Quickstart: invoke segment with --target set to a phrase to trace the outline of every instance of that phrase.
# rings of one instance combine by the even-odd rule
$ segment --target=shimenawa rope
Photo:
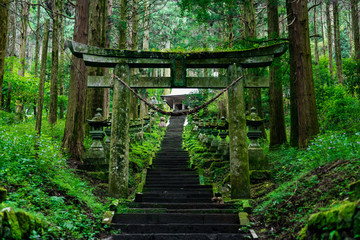
[[[213,102],[218,98],[225,92],[228,90],[237,83],[245,77],[241,76],[235,80],[229,85],[214,97],[205,103],[190,110],[183,110],[171,112],[166,111],[161,109],[150,103],[145,99],[142,97],[133,89],[125,82],[119,78],[119,77],[112,73],[112,77],[115,78],[122,84],[127,88],[138,98],[151,108],[156,111],[161,113],[165,115],[176,116],[186,115],[195,113],[206,107]]]

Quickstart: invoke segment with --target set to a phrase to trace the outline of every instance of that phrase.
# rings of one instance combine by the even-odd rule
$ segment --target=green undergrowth
[[[327,210],[343,201],[348,200],[351,194],[348,185],[360,178],[360,133],[348,134],[341,132],[329,132],[315,138],[305,150],[281,147],[280,149],[269,152],[269,159],[274,168],[272,181],[252,186],[252,195],[256,196],[253,220],[258,223],[259,231],[266,226],[271,226],[272,231],[268,231],[268,239],[296,239],[301,229],[307,222],[311,214],[321,211]],[[262,194],[258,194],[260,190]]]
[[[103,229],[101,222],[101,215],[107,210],[105,204],[97,197],[93,193],[93,189],[88,182],[77,175],[74,170],[69,168],[67,162],[67,156],[63,155],[60,148],[64,127],[64,121],[60,121],[53,127],[49,126],[45,118],[43,120],[42,134],[37,143],[38,150],[34,149],[35,138],[34,121],[30,120],[26,123],[22,123],[14,125],[0,126],[0,186],[8,190],[8,198],[0,207],[12,207],[17,211],[22,210],[33,216],[35,216],[47,223],[47,227],[41,238],[89,239],[96,237]],[[41,234],[34,232],[34,236]]]

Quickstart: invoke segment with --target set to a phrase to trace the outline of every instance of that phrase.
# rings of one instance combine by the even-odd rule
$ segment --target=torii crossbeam
[[[284,42],[265,47],[239,51],[205,51],[201,52],[141,51],[106,49],[69,41],[68,45],[75,56],[83,58],[86,66],[115,68],[115,74],[133,88],[224,88],[239,77],[242,68],[253,68],[270,66],[275,58],[280,56],[286,52],[288,45]],[[244,87],[268,87],[268,80],[263,77],[246,77],[245,82],[241,81],[228,90],[229,112],[230,166],[231,198],[250,198],[250,182],[246,130],[244,94]],[[113,89],[114,93],[113,100],[111,141],[110,150],[109,181],[109,194],[114,197],[128,197],[129,147],[129,117],[128,119],[130,91],[118,82],[114,81]],[[188,68],[228,68],[228,77],[188,77],[186,73]],[[171,68],[171,77],[146,77],[130,76],[130,68]],[[110,80],[104,77],[88,77],[88,87],[110,87]]]

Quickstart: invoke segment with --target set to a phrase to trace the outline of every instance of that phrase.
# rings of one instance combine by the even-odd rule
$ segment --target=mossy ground
[[[254,191],[256,198],[254,203],[255,215],[252,215],[252,221],[257,225],[253,226],[260,232],[265,232],[261,230],[266,228],[266,235],[267,239],[296,239],[300,231],[306,224],[311,214],[328,209],[338,203],[349,199],[350,195],[348,184],[359,178],[360,166],[358,158],[354,160],[339,160],[325,164],[299,177],[295,180],[290,180],[284,184],[268,183],[262,186],[263,195],[257,194],[261,191]]]
[[[102,215],[109,210],[114,199],[107,197],[107,185],[103,175],[95,173],[96,177],[77,170],[78,165],[82,163],[67,157],[60,148],[64,127],[64,121],[59,121],[55,127],[49,126],[45,117],[43,123],[43,133],[38,141],[37,149],[34,148],[35,138],[35,122],[30,119],[25,123],[0,126],[0,187],[6,188],[8,197],[0,206],[0,210],[7,207],[12,207],[17,212],[27,212],[19,215],[22,221],[27,215],[47,223],[44,232],[34,232],[33,237],[38,235],[45,239],[86,239],[99,238],[111,234],[109,226],[102,223]],[[138,142],[133,145],[130,155],[132,168],[130,179],[130,192],[134,193],[138,184],[141,180],[142,167],[146,167],[156,149],[156,144],[160,144],[162,135],[154,128],[151,139],[146,133],[143,143]],[[86,139],[86,146],[90,141]]]
[[[360,133],[354,134],[348,134],[341,132],[329,132],[315,138],[307,149],[302,150],[286,147],[281,147],[268,153],[269,161],[271,167],[270,178],[260,181],[252,181],[251,192],[253,211],[250,215],[251,226],[262,239],[296,239],[300,231],[308,221],[311,214],[330,209],[340,203],[349,199],[351,192],[348,184],[358,181],[360,177]],[[191,152],[192,163],[199,171],[205,184],[212,184],[221,192],[225,198],[228,196],[229,172],[228,164],[211,169],[211,155],[207,154],[206,150],[196,138],[196,133],[190,133],[190,126],[184,135],[185,146]]]

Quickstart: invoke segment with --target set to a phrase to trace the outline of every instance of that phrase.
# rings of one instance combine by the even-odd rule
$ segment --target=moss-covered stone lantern
[[[110,150],[111,134],[111,124],[112,114],[110,111],[109,116],[107,120],[107,123],[105,131],[105,133],[107,137],[105,141],[104,147],[107,159],[109,159],[110,154]]]
[[[97,107],[95,116],[90,120],[87,120],[88,124],[90,125],[92,129],[90,132],[90,134],[93,140],[93,142],[87,153],[85,160],[85,164],[96,165],[98,165],[107,164],[108,162],[105,157],[105,153],[102,141],[105,135],[103,129],[104,126],[107,126],[107,120],[101,115],[102,109]]]
[[[216,155],[222,156],[223,160],[225,160],[229,159],[229,145],[226,140],[226,136],[227,137],[229,133],[228,128],[229,128],[229,124],[225,117],[223,117],[222,116],[221,121],[218,125],[217,128],[220,132],[219,133],[221,140],[220,144],[218,145],[218,149]]]
[[[218,138],[219,132],[219,131],[217,127],[218,126],[217,122],[217,118],[215,117],[214,116],[211,123],[212,133],[211,131],[212,137],[212,141],[210,147],[210,152],[216,152],[218,148],[219,144]]]
[[[159,127],[164,128],[166,128],[165,117],[160,117],[160,120]]]
[[[260,129],[260,127],[263,123],[263,119],[260,118],[256,113],[256,108],[252,106],[250,115],[247,117],[246,122],[249,129],[247,135],[250,140],[250,143],[248,147],[249,164],[250,170],[264,170],[268,168],[268,165],[267,160],[264,155],[264,152],[257,140],[261,137],[262,133]]]

